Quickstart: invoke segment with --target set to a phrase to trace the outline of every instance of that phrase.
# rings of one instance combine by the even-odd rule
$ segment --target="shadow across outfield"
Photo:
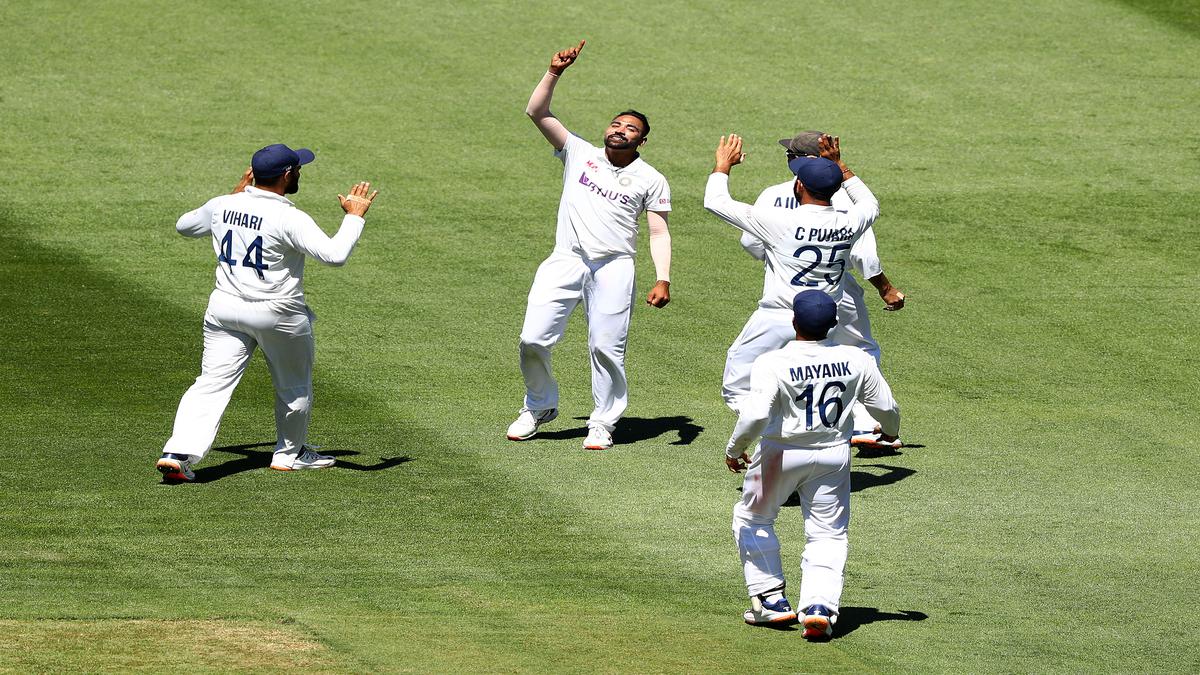
[[[884,612],[876,608],[854,607],[840,607],[837,623],[834,627],[834,639],[851,633],[862,625],[884,621],[925,621],[929,616],[921,611],[907,610],[902,610],[898,612]]]
[[[883,612],[876,608],[854,607],[841,607],[839,612],[838,619],[834,627],[833,634],[830,638],[820,639],[816,641],[826,641],[839,638],[847,635],[863,625],[883,621],[923,621],[929,616],[922,612],[910,610],[903,610],[899,612]],[[775,624],[762,624],[756,627],[771,629],[782,632],[792,632],[800,629],[799,620],[795,622]],[[796,608],[799,613],[801,608]]]
[[[268,468],[273,454],[271,450],[260,451],[253,448],[274,448],[274,442],[236,445],[212,448],[211,452],[243,455],[241,457],[210,466],[197,468],[194,483],[209,483],[237,473]],[[379,462],[369,465],[346,461],[342,458],[356,456],[360,453],[354,451],[326,451],[321,453],[339,458],[333,469],[344,469],[358,471],[376,471],[385,470],[412,461],[412,458],[405,456],[390,458],[382,458]]]
[[[863,468],[883,469],[882,473],[873,473],[868,471],[852,470],[850,474],[852,494],[869,488],[890,485],[898,482],[916,473],[915,469],[881,464],[859,464],[858,467]],[[801,507],[801,498],[798,492],[792,494],[782,506],[787,507]],[[737,489],[741,492],[741,486]]]
[[[858,464],[858,468],[866,468],[883,469],[882,473],[875,473],[867,471],[851,470],[851,492],[858,492],[870,488],[894,484],[916,473],[914,469],[903,467],[881,464]]]
[[[688,416],[668,416],[656,418],[625,417],[618,421],[613,433],[614,445],[624,445],[652,439],[673,432],[678,434],[678,439],[669,445],[689,445],[704,431],[704,427],[696,424]],[[587,437],[587,427],[559,430],[538,433],[535,439],[562,440]],[[580,421],[586,421],[588,417],[575,417]]]

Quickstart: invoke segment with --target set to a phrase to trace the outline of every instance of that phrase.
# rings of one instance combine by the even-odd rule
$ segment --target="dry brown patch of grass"
[[[121,619],[52,620],[0,620],[0,672],[86,671],[91,672],[165,671],[258,672],[292,670],[311,672],[343,672],[348,669],[331,649],[293,624],[234,619],[178,620]]]

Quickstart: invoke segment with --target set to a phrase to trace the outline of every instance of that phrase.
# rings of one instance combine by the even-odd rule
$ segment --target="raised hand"
[[[716,164],[713,172],[728,173],[730,169],[734,166],[741,163],[745,158],[745,154],[742,152],[743,142],[741,137],[735,134],[731,134],[727,137],[722,135],[715,153],[716,159]]]
[[[252,183],[253,179],[253,168],[248,168],[242,175],[238,183],[233,190],[231,194],[236,194],[242,192],[246,187]]]
[[[338,195],[341,206],[347,214],[361,217],[365,215],[378,193],[378,189],[368,195],[370,187],[370,183],[365,180],[354,185],[349,192],[349,196]]]
[[[824,134],[819,138],[818,145],[820,156],[840,164],[841,160],[840,147],[840,138],[835,136]]]
[[[549,71],[555,75],[559,75],[575,61],[584,47],[587,40],[581,40],[579,44],[575,47],[566,49],[558,52],[553,56],[550,64]]]

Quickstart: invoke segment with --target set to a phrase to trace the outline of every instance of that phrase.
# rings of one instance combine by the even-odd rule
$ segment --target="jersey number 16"
[[[240,265],[254,269],[259,279],[264,279],[263,271],[269,268],[262,260],[262,236],[257,236],[247,247]],[[233,253],[233,237],[232,230],[228,230],[220,241],[220,251],[217,262],[229,264],[230,268],[237,265]]]
[[[816,411],[819,415],[821,424],[826,427],[835,427],[842,415],[845,403],[840,398],[847,388],[843,382],[837,381],[827,382],[815,402]],[[814,387],[810,382],[795,400],[799,403],[804,402],[806,417],[806,429],[810,430],[814,429]]]

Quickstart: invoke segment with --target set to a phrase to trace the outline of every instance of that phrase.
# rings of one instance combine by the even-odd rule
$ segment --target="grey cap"
[[[783,146],[788,152],[798,155],[819,156],[819,140],[823,134],[821,131],[804,131],[791,138],[779,140],[779,144]]]

